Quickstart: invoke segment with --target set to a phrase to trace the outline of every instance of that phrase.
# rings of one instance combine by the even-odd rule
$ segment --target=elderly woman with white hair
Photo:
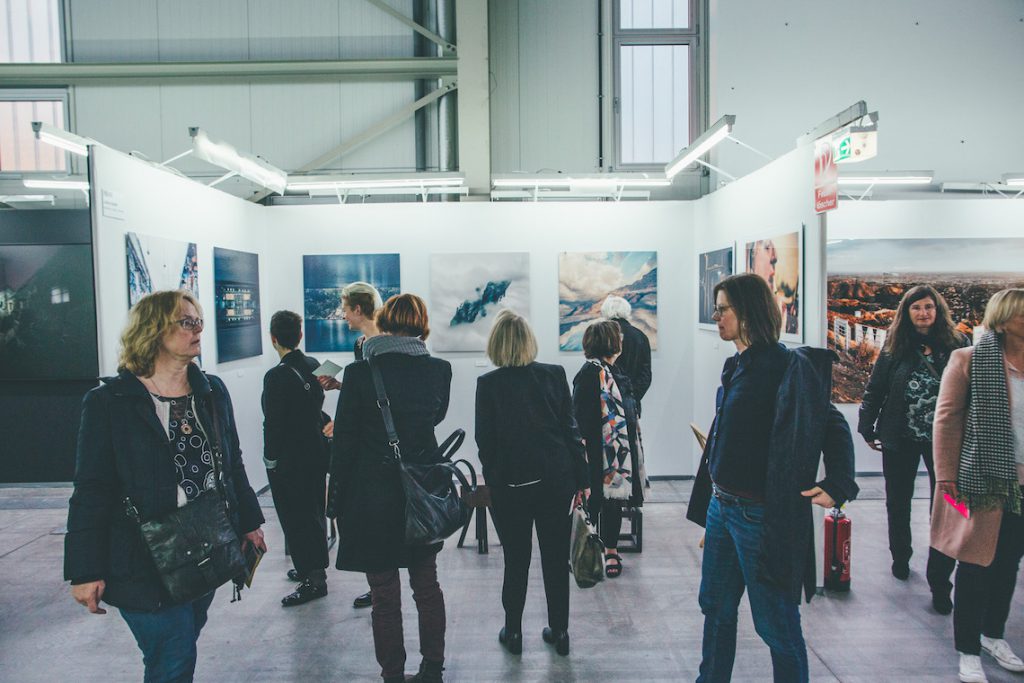
[[[650,342],[644,333],[628,321],[632,312],[631,304],[623,297],[611,295],[602,303],[601,312],[602,317],[617,322],[623,334],[622,352],[615,364],[631,381],[638,417],[641,410],[641,401],[652,383]]]

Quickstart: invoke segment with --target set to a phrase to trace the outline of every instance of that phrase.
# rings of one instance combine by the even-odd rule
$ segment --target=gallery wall
[[[264,208],[236,198],[105,147],[93,147],[91,156],[92,204],[97,281],[100,375],[115,375],[120,333],[126,322],[129,307],[125,234],[129,232],[181,242],[195,242],[198,248],[198,290],[206,324],[202,338],[203,368],[222,377],[233,398],[244,462],[253,485],[258,488],[267,482],[262,460],[262,417],[259,401],[264,371],[278,360],[266,338],[261,355],[218,364],[214,286],[214,246],[259,254],[261,289],[266,290],[268,264],[266,260]]]
[[[457,203],[276,207],[263,211],[268,230],[267,253],[273,255],[263,306],[264,320],[281,308],[303,313],[303,254],[401,254],[401,290],[423,296],[431,304],[430,272],[431,254],[506,252],[529,252],[530,321],[539,340],[539,361],[563,364],[570,381],[584,361],[582,353],[559,352],[559,252],[656,251],[658,262],[658,348],[653,353],[653,385],[644,401],[643,427],[649,474],[656,477],[693,474],[688,433],[678,428],[690,421],[693,319],[694,314],[691,204],[676,202],[640,203]],[[482,352],[435,352],[453,364],[452,400],[447,420],[437,429],[442,437],[458,426],[467,430],[468,438],[461,454],[476,459],[473,438],[475,384],[478,376],[493,369]],[[317,353],[318,359],[330,358],[342,364],[352,361],[352,353]],[[328,412],[333,412],[336,392],[328,400]],[[435,318],[431,324],[436,328],[446,323]]]

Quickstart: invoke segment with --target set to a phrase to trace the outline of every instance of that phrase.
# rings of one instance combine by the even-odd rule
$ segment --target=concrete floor
[[[524,622],[524,652],[520,658],[506,654],[495,639],[502,622],[500,595],[502,560],[499,545],[488,555],[478,555],[472,543],[459,550],[451,542],[439,557],[439,571],[448,606],[447,681],[694,681],[699,663],[702,621],[697,602],[700,571],[699,529],[683,519],[689,483],[659,481],[645,513],[645,553],[625,556],[624,576],[589,590],[572,589],[571,656],[561,659],[539,639],[545,618],[537,557]],[[141,659],[128,629],[114,609],[104,616],[91,615],[72,601],[62,580],[63,530],[68,489],[1,488],[0,505],[0,682],[139,681],[142,674]],[[950,619],[932,612],[924,576],[928,500],[920,497],[914,504],[915,554],[910,581],[900,582],[890,576],[880,478],[863,478],[864,497],[847,508],[854,522],[853,589],[848,595],[819,597],[801,609],[813,681],[956,681],[957,662]],[[288,565],[273,508],[267,508],[267,537],[272,550],[258,570],[257,581],[240,603],[230,604],[230,590],[219,591],[201,640],[197,680],[223,682],[378,681],[368,611],[351,609],[350,600],[367,588],[361,575],[330,571],[328,598],[285,611],[277,601],[293,587],[284,577]],[[770,681],[770,656],[753,629],[744,600],[734,681]],[[1008,628],[1007,639],[1024,654],[1024,594],[1018,592]],[[406,588],[406,634],[410,673],[418,664],[414,606]],[[983,660],[991,682],[1024,680],[1000,669],[987,655]]]

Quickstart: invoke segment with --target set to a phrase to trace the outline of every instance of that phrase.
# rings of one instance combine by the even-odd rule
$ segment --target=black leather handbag
[[[405,495],[405,542],[410,545],[430,545],[440,542],[465,526],[472,511],[463,500],[455,483],[459,481],[464,491],[473,492],[477,487],[477,476],[472,464],[462,459],[452,461],[451,457],[464,442],[465,430],[457,429],[435,451],[428,464],[407,463],[403,461],[399,441],[382,378],[377,367],[368,359],[384,424]],[[468,480],[459,468],[460,464],[465,466],[471,476]]]
[[[137,509],[128,496],[124,500],[126,514],[137,523],[165,589],[174,603],[186,603],[196,599],[245,574],[247,566],[238,535],[230,521],[227,499],[223,491],[222,464],[217,416],[211,402],[214,424],[217,440],[210,439],[216,488],[202,492],[195,499],[157,519],[141,520]]]

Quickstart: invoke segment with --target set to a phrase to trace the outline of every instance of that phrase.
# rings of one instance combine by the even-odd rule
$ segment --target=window
[[[59,287],[51,288],[51,304],[55,304],[70,303],[70,294],[68,289]]]
[[[62,62],[61,0],[0,0],[0,62],[33,63]]]
[[[0,173],[47,172],[66,172],[68,165],[67,152],[54,146],[42,143],[36,139],[31,127],[32,121],[41,121],[59,128],[65,128],[66,92],[62,90],[41,90],[7,91],[0,90]]]
[[[661,166],[668,162],[700,132],[700,109],[698,102],[702,57],[699,51],[700,40],[697,8],[701,0],[616,0],[615,5],[614,27],[612,36],[615,80],[614,110],[617,166],[639,170]]]

